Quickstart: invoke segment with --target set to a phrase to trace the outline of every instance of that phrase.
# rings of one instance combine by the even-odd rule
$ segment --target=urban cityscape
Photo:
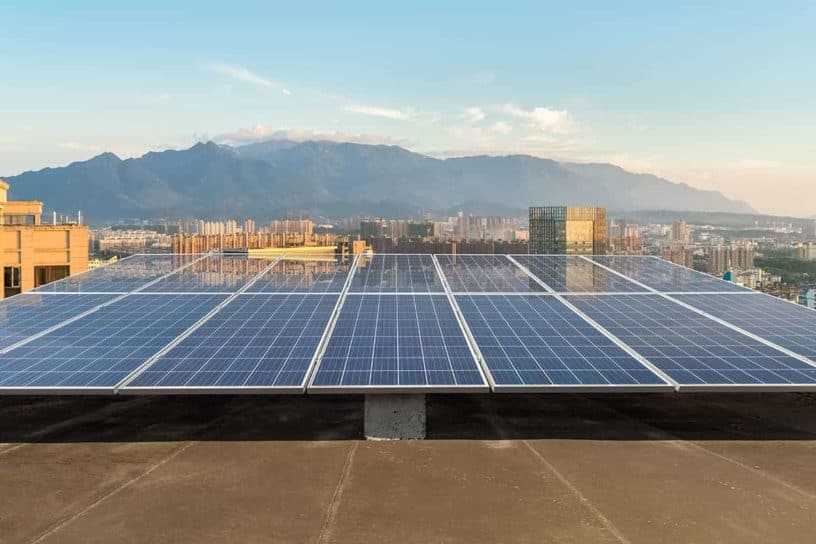
[[[0,1],[0,68],[0,264],[0,544],[245,544],[475,544],[811,544],[816,532],[816,89],[816,3],[791,0],[774,3],[537,2],[469,3],[307,2],[54,1]]]

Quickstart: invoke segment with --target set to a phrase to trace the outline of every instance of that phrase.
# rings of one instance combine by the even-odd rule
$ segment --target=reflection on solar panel
[[[712,276],[653,257],[643,256],[593,256],[593,260],[627,276],[658,291],[665,292],[706,292],[745,291],[745,289],[731,282],[719,279]]]
[[[310,389],[364,390],[381,388],[394,390],[413,389],[443,390],[474,387],[483,389],[487,387],[447,297],[443,295],[411,295],[381,296],[349,295],[345,300]]]
[[[711,315],[728,322],[746,331],[764,338],[795,353],[816,360],[816,312],[800,305],[757,293],[749,295],[678,295],[674,297]]]
[[[40,295],[32,293],[28,293],[0,300],[0,349],[4,348],[43,331],[66,320],[70,319],[81,313],[112,300],[117,295],[84,295],[68,294]]]
[[[403,292],[445,292],[433,262],[431,255],[406,255],[384,255],[362,256],[358,261],[356,272],[352,280],[349,292],[356,293]]]
[[[272,269],[262,275],[246,292],[251,293],[341,293],[350,268],[348,260],[337,259],[333,257],[299,258],[286,258],[273,265]]]
[[[703,386],[754,385],[816,384],[816,368],[716,322],[663,297],[655,295],[565,296],[568,300],[682,386]]]
[[[546,290],[504,255],[438,255],[437,258],[452,292],[492,292],[496,293],[517,292],[542,292]]]
[[[101,292],[122,293],[132,291],[201,257],[201,255],[138,255],[124,259],[119,262],[107,265],[39,287],[35,291],[42,292]]]
[[[211,295],[193,296],[171,295],[131,295],[0,356],[0,389],[23,387],[34,389],[73,388],[111,388],[207,313],[227,297]]]
[[[240,295],[222,308],[219,312],[160,358],[121,391],[134,390],[140,388],[167,388],[179,390],[202,388],[246,389],[265,388],[294,389],[301,391],[309,368],[337,300],[337,295]]]
[[[580,389],[605,389],[629,386],[654,386],[658,389],[671,389],[672,387],[557,299],[550,296],[477,296],[457,295],[456,299],[484,360],[494,380],[496,389],[557,389],[565,386]]]
[[[545,255],[522,255],[513,257],[531,272],[555,291],[563,293],[572,292],[590,293],[595,292],[648,292],[648,290],[605,269],[579,256]]]
[[[271,263],[271,259],[249,259],[241,256],[213,255],[195,263],[171,275],[144,289],[144,293],[229,293],[236,292]]]

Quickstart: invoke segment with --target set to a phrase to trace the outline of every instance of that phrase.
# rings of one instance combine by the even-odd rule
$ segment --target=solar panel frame
[[[666,374],[676,383],[678,391],[816,391],[816,367],[771,345],[762,338],[746,334],[734,327],[717,321],[663,294],[655,293],[638,296],[607,296],[565,295],[568,300]]]
[[[441,279],[430,254],[376,254],[372,255],[360,255],[347,290],[348,294],[420,294],[425,293],[444,294],[445,292]]]
[[[340,294],[292,293],[253,293],[245,292],[230,299],[215,315],[182,339],[117,389],[120,394],[260,394],[264,393],[287,394],[303,393],[329,322],[334,313]],[[315,333],[307,336],[316,339],[312,345],[297,345],[304,337],[305,328],[301,330],[287,356],[274,358],[283,361],[272,384],[250,383],[191,384],[190,380],[202,372],[247,372],[246,382],[255,374],[272,370],[260,368],[272,360],[268,353],[286,348],[276,343],[279,339],[291,339],[293,335],[282,336],[280,328],[271,341],[266,338],[266,334],[274,331],[272,320],[279,321],[281,311],[288,316],[283,327],[288,327],[304,304],[313,306],[305,326],[308,327],[313,319],[317,319]],[[253,334],[244,347],[228,344],[238,335],[246,332],[249,319],[242,319],[241,312],[249,308],[253,318],[270,307],[274,307],[261,325],[250,329]],[[284,369],[294,360],[291,356],[295,349],[308,350],[304,368],[296,372],[302,377],[295,383],[277,383],[280,376],[294,371]],[[230,327],[234,333],[210,346],[206,343]],[[189,355],[201,355],[211,351],[210,357],[197,366]],[[172,380],[183,372],[190,373],[189,379],[182,384]],[[224,355],[216,362],[216,355],[238,350],[228,364]],[[232,370],[238,366],[245,366],[247,360],[254,361],[254,370]],[[287,315],[285,305],[290,302],[299,303],[294,311]],[[205,370],[217,366],[225,367],[221,371]],[[176,370],[186,364],[189,370]],[[238,359],[247,353],[247,359]],[[324,315],[318,315],[320,309]],[[263,348],[264,354],[258,353]]]
[[[260,272],[266,270],[270,264],[278,260],[280,256],[270,257],[252,258],[245,255],[217,254],[209,254],[185,267],[165,276],[142,287],[139,291],[144,293],[173,295],[182,294],[222,294],[231,295],[240,291],[256,278]],[[228,270],[231,265],[235,270]],[[227,270],[218,270],[225,267]]]
[[[119,298],[95,311],[12,350],[0,355],[0,394],[113,394],[119,384],[144,362],[205,315],[227,297],[223,295],[196,296],[180,295],[134,294]],[[144,312],[133,312],[142,308]]]
[[[440,267],[440,272],[443,276],[450,293],[454,294],[493,294],[512,293],[533,294],[546,292],[547,288],[534,279],[522,268],[507,255],[491,254],[440,254],[434,256]]]
[[[678,265],[654,256],[620,255],[586,256],[586,258],[611,271],[629,279],[654,291],[669,294],[692,293],[698,292],[717,293],[739,292],[750,293],[751,291],[736,284],[696,270]],[[688,284],[689,288],[681,287]],[[682,285],[678,290],[677,285]]]
[[[521,296],[455,294],[455,299],[490,381],[492,390],[497,393],[534,392],[560,393],[581,392],[664,392],[674,390],[675,385],[636,354],[630,352],[615,338],[557,296],[532,294]],[[486,311],[493,317],[498,316],[503,323],[495,323],[488,319]]]
[[[309,256],[300,254],[291,256],[284,255],[271,269],[257,278],[249,288],[245,290],[242,294],[287,294],[291,293],[314,294],[342,294],[349,276],[352,272],[352,266],[354,259],[338,262],[338,258],[333,256],[331,260],[326,260],[324,255]],[[317,269],[321,266],[335,270],[322,271],[317,270],[312,277],[312,281],[308,283],[306,275],[286,274],[286,270],[290,267],[302,266],[306,267],[311,264]]]
[[[755,292],[748,297],[740,293],[716,294],[692,294],[676,295],[672,297],[705,313],[730,324],[748,333],[762,338],[782,348],[805,358],[812,364],[816,365],[816,311],[801,305],[778,298],[765,293]]]
[[[55,294],[43,295],[31,291],[0,300],[0,353],[32,337],[39,335],[60,324],[79,315],[110,302],[118,296],[114,294]]]
[[[162,277],[181,270],[206,256],[202,254],[136,254],[123,258],[116,262],[81,272],[36,288],[29,292],[44,294],[124,294],[135,291]],[[151,266],[156,268],[151,270]]]
[[[512,259],[556,293],[563,294],[627,293],[649,293],[649,289],[637,283],[590,260],[577,255],[513,255]],[[597,287],[600,283],[604,288]]]
[[[389,393],[404,394],[485,392],[490,390],[489,383],[447,294],[443,293],[392,294],[358,294],[348,292],[342,302],[336,318],[327,331],[326,343],[320,353],[307,389],[308,393],[381,394]],[[382,308],[393,306],[398,317],[400,304],[404,309],[406,304],[415,310],[417,332],[427,322],[420,319],[420,307],[432,307],[438,334],[402,336],[398,318],[392,328],[390,323],[391,319],[381,319]],[[422,359],[422,369],[399,369],[400,351],[399,338],[421,338],[419,346],[421,357],[405,357],[405,359]],[[364,335],[355,335],[364,304],[377,304],[373,326],[374,334]],[[428,361],[441,361],[443,349],[454,383],[428,382],[428,373],[437,372],[436,379],[449,370],[434,370],[428,368]],[[417,376],[424,373],[426,383],[370,383],[375,375],[386,377],[389,372],[394,374],[398,381],[401,376]],[[387,337],[376,333],[381,328],[388,331],[393,328],[396,344],[386,344],[383,349],[396,352],[396,357],[377,351],[376,340]],[[365,361],[370,364],[369,370],[348,370],[348,365],[352,358],[352,351],[362,352],[370,350],[370,356],[366,356]],[[369,383],[343,383],[348,372],[369,376]],[[375,367],[378,358],[397,365],[397,370],[389,370]],[[478,377],[478,383],[459,383],[457,378]],[[445,327],[451,327],[459,332],[457,336],[445,335]],[[354,321],[349,329],[347,321],[340,321],[355,312]],[[426,357],[425,349],[432,351],[433,357]],[[342,365],[342,369],[332,369],[329,365]],[[408,345],[406,351],[414,351],[415,346]],[[448,315],[440,316],[440,311],[449,311]]]

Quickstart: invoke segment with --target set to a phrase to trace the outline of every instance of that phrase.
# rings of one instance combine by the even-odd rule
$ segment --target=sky
[[[816,2],[492,2],[482,7],[476,2],[300,2],[59,2],[10,0],[0,4],[0,176],[69,163],[109,150],[124,158],[209,140],[232,145],[281,137],[394,144],[434,156],[525,153],[558,160],[614,163],[629,170],[652,173],[696,187],[718,190],[765,213],[816,216]]]

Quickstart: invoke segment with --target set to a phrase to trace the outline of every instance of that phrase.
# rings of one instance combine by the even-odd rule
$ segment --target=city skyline
[[[197,6],[195,11],[149,2],[135,10],[84,1],[81,6],[0,6],[0,15],[7,24],[0,45],[10,52],[0,63],[14,84],[0,89],[0,109],[6,130],[0,137],[0,175],[80,161],[107,150],[128,158],[155,149],[185,148],[202,139],[237,144],[279,137],[297,139],[321,138],[396,144],[434,156],[523,153],[560,160],[613,163],[633,171],[652,173],[747,202],[763,213],[809,216],[814,214],[813,113],[816,109],[813,71],[803,70],[816,51],[816,41],[809,35],[816,16],[813,6],[791,1],[785,10],[771,10],[757,3],[741,4],[739,10],[722,3],[706,9],[678,6],[667,8],[636,2],[608,9],[599,3],[576,8],[523,4],[488,10],[453,6],[425,18],[426,10],[364,3],[342,8],[326,4],[319,10],[243,2],[245,8]]]

